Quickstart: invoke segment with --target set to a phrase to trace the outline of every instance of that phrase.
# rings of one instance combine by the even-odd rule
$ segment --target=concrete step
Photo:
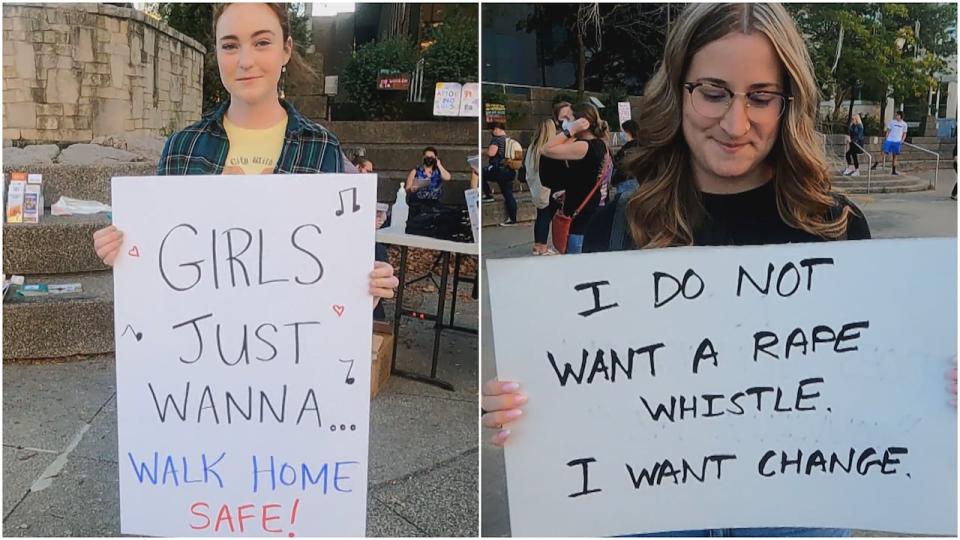
[[[3,304],[3,360],[54,358],[113,352],[114,348],[113,283],[112,270],[88,273],[68,274],[53,276],[26,276],[25,283],[82,283],[83,291],[79,293],[36,297],[18,297],[14,289],[9,292]]]
[[[903,174],[896,176],[875,171],[869,179],[863,171],[860,177],[845,177],[837,174],[833,178],[833,187],[839,191],[850,193],[887,193],[925,191],[930,188],[930,181],[907,174]]]
[[[404,170],[409,171],[422,163],[422,152],[427,145],[358,144],[343,144],[344,154],[351,158],[362,147],[365,151],[365,156],[373,162],[376,170]],[[436,145],[435,147],[445,168],[451,172],[464,172],[469,173],[470,169],[467,159],[468,156],[476,156],[480,150],[474,145]]]
[[[901,193],[925,191],[931,189],[928,182],[923,181],[918,181],[913,183],[898,185],[881,185],[871,184],[869,188],[866,184],[835,186],[836,191],[843,193],[863,194],[892,193]]]
[[[63,274],[104,270],[108,268],[98,258],[93,247],[93,233],[100,228],[107,226],[110,222],[106,215],[102,213],[90,216],[53,216],[46,213],[38,224],[5,223],[3,227],[4,240],[3,245],[3,271],[7,274]]]
[[[115,176],[150,176],[156,173],[156,163],[138,162],[105,165],[87,166],[55,164],[30,166],[27,172],[43,174],[43,190],[45,202],[48,207],[54,203],[62,196],[95,201],[110,204],[111,188],[111,178]],[[3,169],[5,182],[10,172],[23,170],[23,168],[4,166]]]
[[[354,145],[377,144],[386,141],[425,141],[422,146],[455,146],[459,145],[476,147],[478,143],[477,119],[473,118],[442,121],[426,122],[335,121],[322,124],[335,133],[343,145]]]
[[[507,219],[507,215],[502,195],[495,194],[495,202],[481,203],[481,222],[483,227],[492,226],[496,226]],[[517,218],[519,222],[530,222],[536,220],[536,209],[528,192],[516,195],[518,207]]]

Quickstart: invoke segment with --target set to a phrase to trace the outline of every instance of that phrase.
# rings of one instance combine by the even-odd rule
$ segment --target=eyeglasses
[[[713,119],[718,119],[725,116],[736,96],[744,96],[748,118],[756,123],[771,122],[777,120],[784,112],[787,102],[792,101],[793,97],[779,92],[760,90],[742,93],[733,91],[728,88],[705,82],[698,83],[684,82],[683,87],[691,94],[691,102],[695,111],[705,117]]]

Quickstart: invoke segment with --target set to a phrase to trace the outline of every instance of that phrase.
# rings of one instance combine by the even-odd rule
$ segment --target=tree
[[[857,88],[864,97],[880,102],[882,118],[885,114],[887,98],[892,96],[898,104],[930,87],[933,74],[946,66],[943,58],[955,50],[956,42],[948,30],[956,19],[956,4],[787,4],[808,44],[820,88],[824,95],[832,97],[836,109],[846,99],[851,99],[850,115]],[[919,20],[921,31],[918,36],[915,32],[915,24]]]
[[[169,26],[196,40],[207,49],[204,59],[202,89],[203,87],[203,110],[208,110],[229,97],[221,82],[216,60],[215,36],[213,29],[213,4],[189,3],[158,3],[147,5],[145,9],[155,13]],[[308,33],[310,22],[299,4],[288,4],[288,14],[290,18],[291,30],[296,49],[302,55],[309,41]]]
[[[664,4],[536,4],[532,13],[517,25],[518,30],[537,33],[541,66],[572,60],[576,62],[576,86],[581,99],[587,88],[602,92],[611,85],[625,86],[631,93],[641,93],[643,85],[651,75],[662,53],[666,33],[668,5]],[[674,5],[673,13],[680,12]],[[550,37],[549,44],[543,36]],[[565,32],[557,29],[570,29]]]
[[[400,114],[400,108],[407,98],[406,92],[388,91],[378,90],[377,86],[380,69],[396,70],[402,73],[411,73],[418,60],[418,54],[414,43],[405,37],[393,37],[384,40],[367,43],[357,48],[343,70],[340,83],[352,102],[358,104],[360,109],[368,119],[390,119]]]
[[[432,89],[436,82],[476,82],[479,71],[477,62],[478,48],[477,19],[466,14],[454,4],[450,4],[443,21],[443,23],[430,29],[426,36],[430,44],[424,53],[424,89]]]

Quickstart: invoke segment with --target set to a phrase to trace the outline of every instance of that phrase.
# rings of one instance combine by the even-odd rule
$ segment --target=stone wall
[[[17,4],[3,3],[3,138],[5,145],[41,142],[88,142],[96,136],[137,135],[159,135],[181,128],[200,118],[202,102],[202,75],[204,48],[198,42],[136,10],[101,4]]]

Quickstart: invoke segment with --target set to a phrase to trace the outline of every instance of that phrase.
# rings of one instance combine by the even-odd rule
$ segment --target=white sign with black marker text
[[[361,536],[365,533],[372,317],[369,276],[374,260],[375,175],[204,176],[113,178],[114,224],[124,232],[124,242],[114,270],[121,533],[162,536]]]
[[[487,261],[498,379],[518,382],[529,400],[520,419],[511,424],[505,454],[511,525],[513,536],[595,536],[737,527],[832,527],[949,535],[957,534],[957,415],[945,376],[956,361],[957,323],[956,238],[838,242],[758,247],[682,248],[546,258],[525,258]]]

